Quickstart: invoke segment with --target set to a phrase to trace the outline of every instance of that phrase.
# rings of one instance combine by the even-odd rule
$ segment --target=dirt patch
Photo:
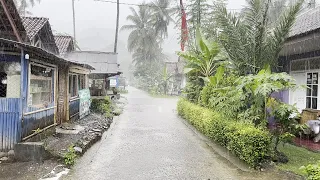
[[[40,163],[34,162],[26,162],[6,163],[1,163],[0,166],[0,180],[33,180],[38,179],[42,177],[52,171],[53,168],[59,164],[54,160],[47,160],[49,161],[39,162]]]

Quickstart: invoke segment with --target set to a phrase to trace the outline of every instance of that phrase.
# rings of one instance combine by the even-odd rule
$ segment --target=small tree
[[[274,117],[275,122],[275,126],[271,128],[271,132],[273,136],[274,142],[273,151],[275,152],[276,158],[282,162],[286,162],[288,161],[287,157],[283,154],[279,152],[278,147],[280,143],[281,142],[286,143],[284,142],[289,142],[295,137],[294,135],[297,130],[300,126],[296,120],[299,116],[300,115],[296,107],[292,105],[287,104],[273,98],[269,98],[268,102],[268,106],[271,110],[270,115]]]

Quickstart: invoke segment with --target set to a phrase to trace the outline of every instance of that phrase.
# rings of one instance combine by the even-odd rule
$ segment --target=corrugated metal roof
[[[92,67],[96,69],[92,71],[92,73],[101,74],[112,73],[112,74],[120,72],[119,71],[118,63],[117,59],[117,55],[116,53],[108,52],[88,51],[75,51],[70,53],[66,54],[66,58],[71,61],[75,62],[88,64],[92,66]]]
[[[41,48],[37,47],[27,44],[14,41],[6,39],[0,38],[0,46],[9,45],[18,45],[20,46],[27,51],[30,52],[36,53],[40,55],[45,58],[52,60],[57,63],[69,63],[75,65],[76,65],[92,70],[95,68],[93,67],[88,64],[84,63],[80,63],[69,60],[56,56],[56,55]]]
[[[320,28],[320,6],[318,6],[314,8],[305,12],[298,16],[297,17],[295,22],[289,33],[289,37],[293,37],[299,35],[312,31],[316,30]]]
[[[55,41],[59,51],[59,54],[62,55],[66,54],[68,50],[68,48],[70,45],[70,43],[73,48],[73,38],[71,36],[63,35],[56,35],[54,36],[55,40]]]
[[[29,38],[29,39],[33,39],[34,37],[48,21],[49,20],[48,18],[40,17],[22,17],[21,19],[26,31]]]

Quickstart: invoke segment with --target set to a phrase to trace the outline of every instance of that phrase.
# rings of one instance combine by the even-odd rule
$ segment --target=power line
[[[124,5],[133,6],[144,7],[142,6],[149,7],[156,7],[160,8],[158,7],[165,9],[169,7],[163,7],[150,4],[143,4],[129,3],[119,2],[119,4]],[[93,1],[108,3],[117,4],[117,2],[109,0],[95,0]],[[232,10],[230,11],[237,10],[243,10],[241,9],[226,9],[228,10]],[[184,7],[185,10],[189,8]],[[169,8],[171,8],[170,6]]]

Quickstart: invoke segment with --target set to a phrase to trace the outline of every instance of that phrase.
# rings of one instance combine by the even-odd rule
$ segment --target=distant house
[[[88,64],[96,69],[90,72],[89,79],[89,84],[91,96],[103,97],[111,93],[109,88],[117,86],[117,75],[121,74],[118,63],[117,54],[112,52],[85,51],[74,51],[67,54],[66,58],[74,62]]]
[[[39,47],[48,51],[54,54],[59,54],[59,52],[52,32],[50,23],[48,18],[40,17],[22,17],[21,20],[31,44],[33,46]]]
[[[58,50],[53,37],[51,29],[47,20],[43,18],[20,18],[16,8],[12,0],[3,0],[4,5],[0,4],[0,45],[1,49],[0,54],[0,151],[6,151],[12,149],[15,143],[26,140],[35,135],[40,131],[48,129],[68,120],[80,118],[86,115],[89,111],[90,102],[88,99],[90,92],[88,86],[87,76],[93,68],[88,65],[69,61],[63,58],[58,56]],[[68,97],[70,91],[76,97],[72,99]],[[68,76],[74,73],[78,76]]]
[[[177,60],[169,61],[167,60],[165,63],[168,77],[169,76],[171,76],[169,80],[169,85],[168,83],[169,90],[168,94],[177,94],[185,87],[186,81],[185,76],[183,72],[184,70],[185,62],[179,57],[177,57]]]
[[[55,35],[54,37],[55,41],[56,46],[57,45],[59,52],[60,56],[62,56],[62,57],[66,55],[66,54],[75,50],[73,41],[73,37],[72,36],[64,35]]]
[[[280,63],[283,67],[283,71],[287,72],[296,80],[297,84],[309,87],[310,88],[301,88],[295,91],[286,91],[282,93],[282,99],[286,102],[290,104],[296,104],[299,110],[301,111],[306,108],[320,110],[319,76],[320,70],[320,6],[319,6],[309,10],[298,16],[294,25],[289,34],[289,36],[280,54]]]

